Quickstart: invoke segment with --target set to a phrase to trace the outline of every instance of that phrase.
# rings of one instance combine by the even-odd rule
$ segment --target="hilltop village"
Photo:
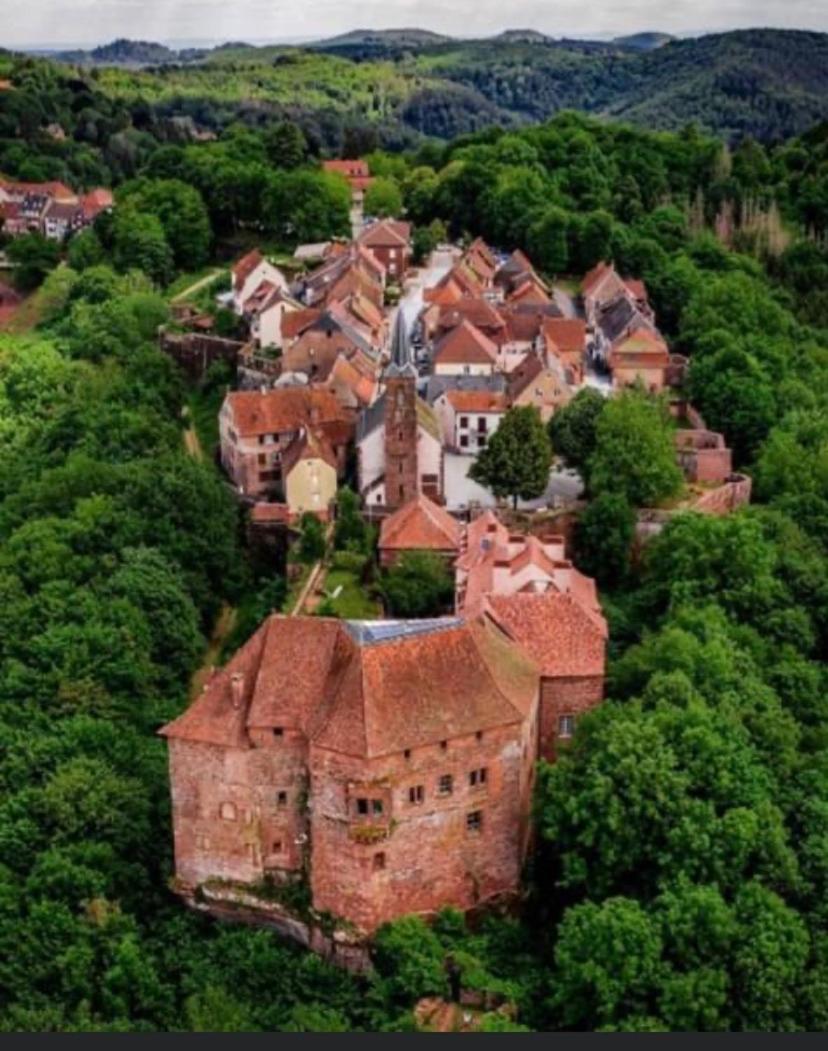
[[[235,262],[225,302],[244,323],[249,338],[240,345],[209,337],[209,318],[185,309],[178,314],[182,333],[161,343],[190,362],[232,353],[238,380],[219,410],[220,464],[245,511],[251,536],[278,533],[289,548],[311,516],[329,531],[337,517],[342,486],[352,483],[363,518],[379,529],[375,560],[385,572],[413,554],[436,556],[453,579],[453,598],[441,616],[340,619],[299,603],[292,617],[273,613],[204,688],[186,711],[161,731],[169,742],[177,890],[198,908],[269,924],[353,968],[366,963],[364,940],[384,923],[409,913],[429,915],[446,905],[471,910],[515,897],[532,837],[530,815],[536,760],[552,761],[573,734],[578,718],[603,698],[608,629],[594,582],[572,565],[566,512],[577,504],[581,483],[569,472],[553,466],[546,489],[532,500],[501,501],[474,477],[474,466],[511,413],[526,411],[544,425],[587,386],[608,398],[630,387],[658,396],[680,385],[686,363],[663,339],[643,282],[602,261],[576,287],[550,287],[523,252],[502,253],[478,238],[464,246],[440,244],[418,269],[412,266],[412,226],[399,219],[362,222],[353,240],[301,245],[294,256],[302,269],[291,278],[257,249]],[[679,399],[671,409],[684,423],[675,431],[676,459],[688,481],[702,484],[696,509],[721,514],[749,499],[750,481],[732,473],[730,449]],[[310,912],[297,919],[284,888],[306,886]],[[337,169],[351,179],[357,208],[368,174],[357,163]],[[640,539],[659,528],[658,518],[643,516]],[[317,923],[326,914],[336,918],[334,936]]]

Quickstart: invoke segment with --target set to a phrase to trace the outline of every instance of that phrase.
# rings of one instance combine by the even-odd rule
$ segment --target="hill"
[[[672,35],[665,33],[649,31],[614,38],[613,43],[631,49],[645,51],[654,50],[675,39]]]
[[[155,106],[161,115],[191,114],[200,124],[216,130],[234,118],[259,122],[290,115],[325,143],[334,144],[343,127],[369,128],[387,146],[403,146],[421,135],[446,138],[496,122],[509,127],[543,120],[563,109],[575,109],[656,129],[678,129],[691,122],[734,141],[748,135],[767,142],[803,132],[828,116],[828,34],[782,30],[747,30],[678,41],[657,33],[642,33],[612,41],[553,40],[531,30],[512,30],[484,40],[453,40],[425,30],[401,29],[381,31],[357,30],[301,48],[282,45],[258,48],[241,44],[200,52],[174,52],[160,45],[120,41],[71,60],[100,67],[99,87],[111,98],[133,105],[140,101]]]

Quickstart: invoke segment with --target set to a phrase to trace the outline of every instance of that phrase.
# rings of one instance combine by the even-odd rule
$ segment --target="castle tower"
[[[406,323],[401,311],[398,312],[392,337],[391,362],[385,374],[385,429],[384,433],[386,506],[394,510],[416,497],[418,490],[418,435],[416,379],[418,374],[412,362]]]

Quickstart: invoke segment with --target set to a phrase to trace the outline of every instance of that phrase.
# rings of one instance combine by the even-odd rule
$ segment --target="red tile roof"
[[[483,390],[466,390],[450,389],[445,392],[445,396],[456,412],[479,413],[504,413],[508,407],[506,397],[503,393]]]
[[[296,465],[303,460],[319,459],[337,469],[337,459],[330,445],[321,434],[314,432],[311,428],[302,431],[298,437],[294,439],[282,455],[282,471],[285,478],[289,475]]]
[[[430,550],[456,553],[459,549],[462,531],[460,524],[453,516],[422,494],[416,497],[383,520],[380,533],[379,550]]]
[[[236,430],[243,437],[299,431],[302,427],[317,427],[332,423],[351,424],[351,416],[341,407],[333,392],[320,388],[310,388],[284,387],[264,392],[256,391],[237,391],[228,393],[224,404],[229,407]]]
[[[234,287],[243,286],[248,277],[250,276],[259,264],[263,261],[264,257],[258,249],[253,249],[235,263],[232,269],[233,282]]]
[[[489,595],[486,600],[486,610],[512,639],[520,645],[537,665],[542,675],[548,677],[588,677],[603,676],[605,667],[606,632],[571,594],[551,590],[541,594],[521,593],[510,595]]]
[[[403,247],[409,245],[411,233],[411,224],[403,221],[388,219],[382,219],[367,226],[360,235],[359,240],[360,245],[367,248],[378,247]]]
[[[433,365],[448,364],[494,364],[498,351],[496,344],[470,322],[464,319],[460,324],[445,335],[437,344],[433,359]]]
[[[287,618],[273,615],[212,681],[184,714],[161,730],[163,736],[233,746],[248,745],[247,729],[280,727],[304,733],[314,747],[357,757],[383,756],[523,721],[531,712],[538,693],[538,673],[532,661],[490,619],[466,622],[456,619],[404,622],[348,622],[316,617]]]
[[[543,321],[542,329],[544,335],[553,342],[558,350],[564,353],[583,353],[586,346],[586,322],[580,319],[556,318],[546,317]]]

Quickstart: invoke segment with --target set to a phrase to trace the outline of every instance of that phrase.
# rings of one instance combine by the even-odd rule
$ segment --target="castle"
[[[427,620],[359,622],[323,618],[270,616],[181,716],[161,731],[169,743],[177,887],[191,901],[218,884],[256,895],[263,888],[301,883],[308,889],[315,914],[332,913],[365,938],[383,923],[407,913],[431,914],[446,904],[467,910],[515,894],[530,838],[531,795],[537,757],[554,759],[559,741],[571,736],[578,714],[601,701],[607,630],[591,583],[539,540],[510,537],[492,516],[482,516],[458,562],[458,615]]]

